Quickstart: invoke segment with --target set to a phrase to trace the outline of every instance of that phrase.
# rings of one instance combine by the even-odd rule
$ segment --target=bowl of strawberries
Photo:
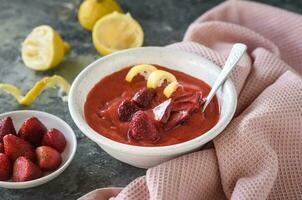
[[[43,112],[37,111],[26,110],[22,111],[16,111],[4,113],[0,115],[0,187],[15,189],[21,189],[33,187],[43,184],[53,179],[59,175],[65,170],[72,160],[76,151],[76,137],[71,127],[63,120],[53,115]]]

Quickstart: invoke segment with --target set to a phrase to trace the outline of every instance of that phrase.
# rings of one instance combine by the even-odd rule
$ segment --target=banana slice
[[[166,71],[161,70],[157,70],[153,72],[152,72],[149,77],[147,81],[147,86],[148,88],[152,88],[154,89],[161,86],[165,80],[169,83],[176,81],[177,81],[175,76],[172,74]]]
[[[178,87],[178,85],[179,85],[177,81],[174,81],[172,82],[168,85],[166,86],[163,92],[166,97],[168,98],[175,92]]]
[[[155,66],[147,64],[139,64],[141,65],[136,65],[130,69],[126,76],[125,80],[129,82],[131,82],[135,76],[139,74],[145,77],[146,81],[148,79],[149,75],[153,72],[157,70],[157,68]]]
[[[51,77],[45,77],[39,81],[30,89],[24,97],[21,92],[18,88],[13,85],[4,83],[0,84],[0,89],[1,89],[10,94],[14,96],[20,104],[25,105],[30,105],[37,97],[41,92],[48,88],[57,86],[61,89],[60,90],[67,94],[69,93],[70,85],[63,77],[55,75]]]

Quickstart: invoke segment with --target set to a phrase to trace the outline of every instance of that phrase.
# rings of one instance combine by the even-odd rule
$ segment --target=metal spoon
[[[235,43],[237,44],[234,44],[227,59],[221,72],[213,85],[212,89],[211,90],[206,98],[206,100],[202,109],[202,112],[204,112],[206,108],[216,93],[218,89],[222,86],[227,79],[230,74],[230,73],[236,65],[237,63],[245,52],[247,48],[248,47],[244,44],[240,43]]]

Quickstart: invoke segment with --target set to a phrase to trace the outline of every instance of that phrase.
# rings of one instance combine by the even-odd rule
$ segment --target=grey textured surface
[[[0,82],[4,82],[16,84],[25,92],[38,80],[45,75],[59,74],[65,77],[71,82],[80,71],[91,62],[100,57],[92,45],[91,40],[91,33],[82,29],[77,20],[76,13],[81,0],[33,0],[29,1],[19,0],[0,0]],[[57,92],[51,89],[45,92],[30,107],[19,106],[11,96],[0,92],[0,113],[15,110],[31,109],[44,111],[54,114],[68,122],[76,132],[78,141],[78,147],[76,155],[72,163],[63,174],[54,180],[42,186],[31,189],[21,190],[14,190],[0,189],[0,200],[23,200],[32,199],[55,200],[63,199],[68,200],[75,199],[92,190],[100,187],[117,186],[124,186],[136,177],[144,175],[145,171],[120,162],[111,157],[83,135],[74,124],[69,114],[67,104],[56,97]],[[130,12],[143,26],[145,33],[145,46],[152,45],[165,45],[180,41],[188,25],[198,16],[210,8],[218,4],[221,0],[154,0],[150,1],[136,0],[118,0],[124,10]],[[58,68],[47,72],[35,72],[25,67],[20,57],[20,44],[33,27],[43,24],[49,24],[59,31],[65,40],[71,43],[72,50]],[[263,2],[297,12],[302,14],[302,1],[288,0],[260,0]]]

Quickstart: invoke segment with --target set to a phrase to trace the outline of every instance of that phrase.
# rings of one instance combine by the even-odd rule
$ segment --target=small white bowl
[[[60,166],[57,170],[50,172],[42,177],[34,180],[23,182],[0,181],[0,187],[11,189],[22,189],[34,187],[44,184],[55,178],[63,172],[68,166],[72,160],[75,154],[77,145],[76,137],[72,129],[66,122],[59,118],[51,114],[39,111],[27,110],[20,111],[16,111],[8,112],[0,114],[0,119],[7,117],[11,117],[13,121],[16,130],[18,131],[22,123],[28,118],[32,117],[36,117],[48,128],[56,128],[61,131],[64,135],[67,143],[64,152],[61,153],[62,158],[62,162]]]
[[[95,142],[103,149],[112,156],[119,160],[134,166],[142,168],[146,168],[151,167],[185,153],[193,151],[197,149],[217,136],[227,125],[231,120],[235,111],[237,103],[237,97],[235,89],[231,80],[227,80],[222,88],[218,91],[217,95],[220,107],[221,114],[218,123],[210,130],[206,133],[189,141],[169,146],[153,147],[143,147],[124,144],[117,142],[103,136],[95,131],[86,123],[84,113],[84,105],[87,95],[94,85],[104,77],[113,73],[127,66],[144,63],[152,64],[156,64],[180,71],[192,76],[200,79],[212,85],[221,71],[219,67],[210,61],[200,56],[182,51],[161,47],[143,47],[141,48],[131,49],[118,52],[99,59],[91,64],[86,68],[77,76],[72,85],[69,96],[69,110],[74,121],[82,132],[89,138]]]

